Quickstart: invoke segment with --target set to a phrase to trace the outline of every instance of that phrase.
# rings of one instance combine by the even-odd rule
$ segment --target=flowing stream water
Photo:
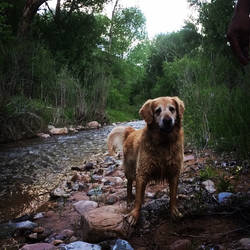
[[[55,136],[45,139],[32,139],[13,144],[4,145],[0,146],[0,222],[7,221],[14,218],[33,211],[50,197],[50,193],[62,180],[72,167],[81,165],[95,154],[104,153],[107,151],[106,140],[108,134],[114,126],[106,126],[99,129],[93,130],[87,130],[81,131],[75,134],[71,134],[62,136]],[[122,124],[120,125],[131,126],[135,128],[140,128],[145,125],[143,121],[136,121]]]

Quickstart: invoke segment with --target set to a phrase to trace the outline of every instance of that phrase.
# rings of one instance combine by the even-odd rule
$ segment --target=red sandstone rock
[[[21,250],[55,250],[58,249],[54,246],[50,244],[44,243],[37,243],[35,244],[27,244],[22,247]]]
[[[97,121],[92,121],[88,123],[87,122],[87,127],[92,129],[96,129],[101,127],[101,123],[100,125]]]
[[[123,215],[119,206],[104,206],[89,211],[85,213],[81,218],[82,238],[85,241],[93,243],[99,242],[111,238],[116,238],[124,236],[122,228],[123,219]]]

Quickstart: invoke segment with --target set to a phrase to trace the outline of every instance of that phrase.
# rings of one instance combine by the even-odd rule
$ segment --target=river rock
[[[102,183],[106,184],[104,183],[108,183],[108,185],[120,185],[124,183],[122,178],[118,177],[107,176],[107,177],[102,178],[101,182],[102,180]]]
[[[180,239],[182,240],[178,240],[171,244],[169,248],[169,250],[191,250],[191,241],[187,239]]]
[[[72,127],[68,127],[70,128],[68,129],[70,133],[77,133],[79,131],[77,129],[71,126]]]
[[[38,133],[37,136],[41,138],[45,138],[44,139],[51,137],[50,136],[49,134],[42,133]]]
[[[64,189],[57,187],[59,188],[54,189],[51,193],[51,197],[53,198],[64,197],[66,198],[70,196],[70,194],[64,191]]]
[[[66,238],[71,238],[74,234],[75,233],[71,230],[69,229],[65,229],[60,233]]]
[[[97,196],[102,195],[103,192],[102,192],[101,188],[97,187],[97,188],[90,189],[87,194],[89,196]]]
[[[39,233],[40,234],[44,232],[45,230],[45,228],[41,226],[34,228],[33,231],[35,233]]]
[[[112,238],[118,238],[123,236],[122,226],[123,220],[123,216],[120,210],[120,206],[104,206],[89,211],[83,214],[81,217],[82,238],[84,241],[91,242],[95,243],[96,242],[100,242]]]
[[[121,239],[117,239],[114,246],[113,246],[112,250],[132,250],[135,248],[131,248],[133,247],[126,241]]]
[[[44,213],[42,212],[35,214],[33,218],[34,220],[39,219],[44,217]]]
[[[216,191],[214,182],[210,180],[205,180],[207,181],[203,181],[202,184],[206,190],[210,193],[214,193]]]
[[[73,206],[78,213],[83,216],[85,213],[89,211],[98,207],[98,203],[94,201],[84,200],[80,201],[79,201],[73,204]]]
[[[79,241],[75,241],[77,242],[74,242],[64,246],[62,246],[58,249],[63,250],[101,250],[101,247],[99,245],[95,244],[90,244],[85,242]]]
[[[17,229],[20,230],[29,230],[34,228],[37,227],[37,224],[32,222],[28,220],[20,222],[13,223],[15,222],[10,222],[2,224],[0,224],[0,239],[11,236]]]
[[[32,229],[36,227],[37,227],[37,223],[34,223],[28,220],[26,221],[21,222],[13,223],[15,228],[18,229]]]
[[[243,238],[239,241],[241,248],[239,249],[249,250],[250,248],[250,238]]]
[[[53,135],[57,135],[68,134],[68,129],[66,127],[62,128],[58,128],[52,127],[54,128],[49,129],[49,133]]]
[[[94,168],[94,164],[92,162],[88,162],[84,167],[85,172],[86,171],[89,171],[93,169]]]
[[[101,127],[101,124],[96,121],[92,121],[88,123],[87,122],[87,127],[92,129],[96,129]]]
[[[229,192],[222,192],[218,194],[218,199],[219,203],[220,203],[224,202],[227,198],[231,197],[233,194]]]
[[[38,238],[38,233],[33,233],[28,235],[29,239],[33,240],[37,240]]]
[[[50,244],[46,243],[37,243],[35,244],[27,244],[22,247],[21,250],[55,250],[58,249],[54,246]]]

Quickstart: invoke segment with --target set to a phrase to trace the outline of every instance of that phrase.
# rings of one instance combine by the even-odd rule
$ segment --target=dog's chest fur
[[[182,141],[176,140],[173,144],[173,141],[168,141],[168,138],[160,138],[159,140],[155,140],[159,138],[148,138],[147,135],[143,136],[139,149],[137,161],[137,165],[136,174],[140,176],[140,175],[146,177],[150,181],[163,181],[168,179],[179,174],[182,165],[183,159],[182,154],[183,156],[183,148]]]

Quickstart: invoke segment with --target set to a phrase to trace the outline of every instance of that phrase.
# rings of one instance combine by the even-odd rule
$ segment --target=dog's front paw
[[[180,212],[179,211],[177,207],[175,207],[171,209],[171,215],[172,219],[177,220],[183,217],[182,213]]]
[[[132,227],[135,226],[138,220],[139,216],[139,211],[134,209],[135,210],[133,210],[128,214],[124,216],[123,221],[123,232],[124,232],[129,236],[133,230]]]

